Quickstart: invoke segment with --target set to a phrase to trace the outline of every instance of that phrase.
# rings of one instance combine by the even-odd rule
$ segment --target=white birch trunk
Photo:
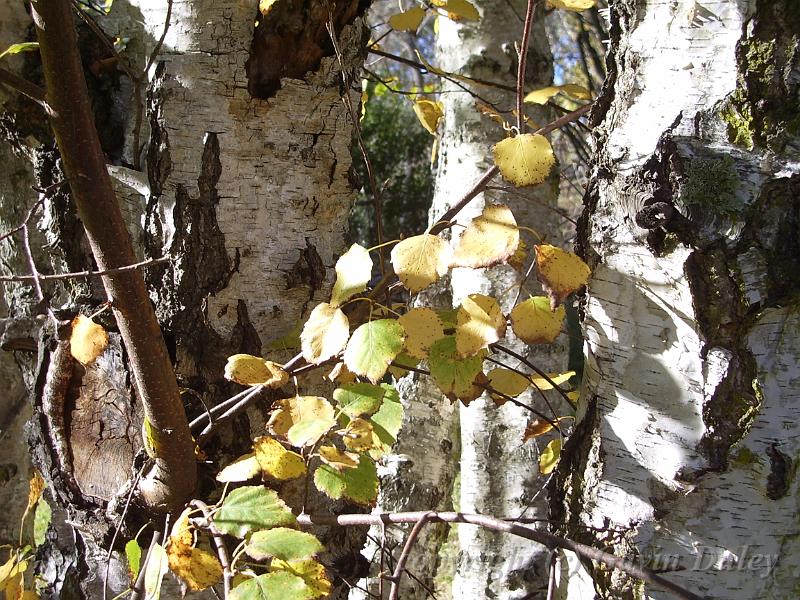
[[[800,386],[797,299],[798,196],[797,133],[785,115],[796,118],[799,74],[796,43],[800,27],[793,2],[686,2],[625,1],[612,5],[609,76],[594,115],[597,156],[586,203],[580,247],[594,269],[584,304],[587,361],[577,429],[562,455],[559,484],[553,505],[555,519],[568,522],[562,532],[666,572],[667,577],[698,594],[714,598],[796,598],[798,593],[798,480],[794,475],[800,455]],[[668,598],[666,593],[596,567],[592,570],[597,594],[610,598]],[[561,580],[562,597],[587,598],[578,578]]]

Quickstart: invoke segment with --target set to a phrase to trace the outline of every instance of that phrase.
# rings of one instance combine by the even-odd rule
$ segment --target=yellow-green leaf
[[[216,480],[222,483],[236,483],[246,481],[255,477],[261,473],[262,469],[254,453],[251,452],[238,458],[219,472],[216,477]]]
[[[443,116],[443,103],[426,99],[416,99],[413,108],[420,122],[427,131],[433,135],[435,135],[440,121]]]
[[[366,290],[372,271],[373,263],[368,251],[358,244],[353,244],[348,251],[339,258],[335,267],[337,277],[332,292],[330,306],[337,307],[354,295]]]
[[[333,446],[322,446],[319,450],[319,454],[321,461],[339,471],[346,469],[358,467],[359,456],[355,453],[342,451]]]
[[[243,385],[264,385],[275,390],[288,382],[289,376],[279,364],[248,354],[236,354],[228,357],[224,372],[225,379]]]
[[[213,526],[223,533],[243,539],[249,532],[280,526],[290,526],[296,524],[296,519],[292,512],[274,490],[269,490],[261,486],[244,486],[231,491],[213,517]]]
[[[548,0],[548,4],[553,7],[559,9],[563,9],[577,12],[589,9],[596,5],[596,0]]]
[[[552,311],[549,299],[543,296],[535,296],[517,305],[512,311],[510,317],[513,331],[521,340],[528,344],[541,344],[552,343],[558,337],[561,332],[565,316],[565,310],[562,304]]]
[[[279,571],[264,574],[242,581],[235,585],[228,597],[228,600],[270,600],[274,599],[287,600],[309,600],[313,597],[313,593],[302,578],[287,571]]]
[[[298,454],[288,450],[278,441],[271,437],[263,436],[255,439],[253,445],[255,456],[263,472],[276,480],[290,480],[300,477],[306,473],[306,467],[302,457]]]
[[[544,420],[536,419],[528,425],[523,435],[523,443],[540,436],[551,431],[554,427],[553,423]],[[556,424],[562,421],[574,418],[570,416],[562,416],[555,419]]]
[[[498,302],[492,297],[479,294],[473,294],[464,298],[457,314],[457,323],[455,335],[456,348],[460,356],[471,356],[491,344],[498,341],[505,335],[506,327],[506,319]]]
[[[407,335],[405,342],[405,351],[408,355],[418,359],[425,359],[432,343],[444,336],[444,327],[442,321],[433,309],[426,307],[419,307],[411,309],[397,320],[402,326]]]
[[[342,310],[327,303],[320,303],[312,311],[304,327],[300,337],[303,357],[308,363],[319,364],[338,354],[346,346],[349,335],[349,322]]]
[[[10,45],[7,49],[0,53],[0,60],[7,55],[13,55],[18,53],[31,51],[38,50],[39,46],[39,42],[23,42]]]
[[[409,290],[411,294],[415,294],[436,281],[448,271],[452,255],[452,249],[446,242],[436,236],[428,234],[424,234],[408,238],[398,243],[391,252],[391,259],[394,269],[403,285]]]
[[[421,6],[416,6],[406,11],[391,15],[388,20],[390,27],[397,31],[416,32],[422,21],[426,12]]]
[[[441,8],[446,11],[448,18],[454,21],[478,21],[480,17],[479,13],[475,6],[467,0],[433,0],[433,4]]]
[[[271,572],[285,571],[301,578],[311,592],[311,598],[320,598],[329,595],[331,591],[331,583],[327,576],[324,566],[315,560],[311,559],[295,560],[282,560],[277,558],[272,560],[270,567]]]
[[[547,475],[551,473],[557,465],[560,455],[562,444],[561,437],[550,441],[542,452],[539,459],[539,470],[542,475]]]
[[[591,100],[591,92],[582,86],[575,84],[565,84],[557,86],[551,86],[532,91],[525,96],[524,101],[528,103],[533,103],[541,105],[546,104],[549,99],[559,93],[563,93],[574,98],[582,100]]]
[[[472,220],[460,237],[453,259],[453,265],[474,268],[488,267],[499,263],[511,257],[518,247],[520,239],[516,221],[510,209],[504,205],[491,205],[484,208],[481,215]]]
[[[268,423],[268,429],[275,435],[290,441],[289,432],[297,425],[303,422],[321,421],[333,424],[335,423],[333,406],[324,398],[316,396],[297,396],[291,398],[278,400],[273,404],[274,408]],[[304,435],[294,432],[297,436],[296,441]]]
[[[140,568],[142,551],[136,539],[130,539],[125,546],[125,552],[128,563],[128,568],[131,581],[135,581],[138,576]]]
[[[495,163],[504,178],[516,186],[536,185],[545,181],[555,163],[555,157],[550,143],[544,136],[537,134],[522,134],[498,142],[493,148]]]
[[[575,375],[575,371],[569,371],[564,373],[548,373],[548,378],[555,384],[559,386],[564,383],[565,383]],[[532,377],[531,380],[532,384],[542,391],[546,391],[554,389],[552,384],[542,377]]]
[[[350,421],[346,428],[341,432],[344,444],[348,450],[356,452],[363,452],[371,449],[377,445],[378,440],[375,439],[372,424],[368,421],[361,418],[357,418]]]
[[[282,560],[302,560],[310,558],[323,551],[324,547],[314,535],[283,527],[255,532],[250,538],[245,548],[246,553],[256,560],[263,561],[272,557]]]
[[[190,591],[204,590],[222,580],[223,570],[218,558],[214,555],[204,550],[198,549],[170,538],[166,546],[166,552],[170,570],[179,578],[185,582]]]
[[[107,346],[109,341],[108,334],[102,326],[96,323],[90,318],[83,315],[77,315],[72,322],[72,330],[70,340],[70,350],[73,357],[83,365],[88,365],[94,362],[103,352]]]
[[[385,400],[399,401],[398,393],[393,386],[386,384],[375,385],[367,383],[353,383],[344,385],[334,391],[333,397],[341,411],[350,418],[373,414],[380,409]]]
[[[405,337],[405,333],[402,327],[396,320],[386,319],[381,319],[363,324],[355,330],[348,344],[343,357],[346,365],[355,374],[366,377],[373,383],[377,383],[386,372],[390,363],[402,350]]]
[[[361,455],[358,467],[351,469],[346,469],[341,472],[328,465],[322,465],[314,472],[314,483],[318,489],[333,499],[347,498],[361,505],[370,507],[375,505],[378,493],[378,481],[375,463],[367,456]]]
[[[429,353],[429,362],[431,375],[439,388],[451,401],[460,400],[466,404],[478,397],[483,392],[483,388],[475,383],[480,383],[481,376],[485,379],[482,372],[483,353],[463,359],[458,353],[456,347],[456,339],[452,336],[446,336],[433,344]]]
[[[575,254],[550,245],[535,245],[537,269],[537,275],[550,299],[551,307],[555,307],[562,302],[564,298],[586,284],[591,271],[584,261]]]
[[[506,368],[498,367],[488,373],[489,385],[495,390],[507,396],[516,397],[527,389],[531,384],[530,379],[516,372]],[[490,391],[490,395],[497,405],[500,406],[506,402],[506,398]]]

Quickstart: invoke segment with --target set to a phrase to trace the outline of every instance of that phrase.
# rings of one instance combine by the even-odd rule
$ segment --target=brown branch
[[[231,570],[229,555],[222,535],[211,526],[208,530],[216,548],[218,557],[223,570],[224,597],[228,598],[231,591],[233,580],[233,574]],[[202,511],[205,520],[209,525],[212,520],[211,510],[204,502],[194,499],[190,504]]]
[[[6,275],[0,276],[0,282],[19,282],[35,280],[44,281],[61,280],[77,278],[101,277],[107,275],[118,274],[148,266],[166,263],[171,261],[171,257],[163,257],[155,259],[149,259],[121,267],[97,271],[86,271],[46,275],[40,275],[35,278],[30,275]]]
[[[411,553],[412,548],[423,528],[432,516],[436,516],[434,512],[429,512],[423,514],[419,520],[414,525],[405,542],[391,579],[391,586],[389,596],[389,600],[399,600],[400,583],[401,577]]]
[[[517,122],[517,129],[520,134],[524,131],[525,118],[524,115],[524,89],[526,66],[527,54],[529,43],[530,30],[532,25],[536,0],[528,0],[523,30],[522,40],[520,44],[516,88]]]
[[[366,526],[387,524],[416,523],[423,519],[429,522],[461,523],[479,526],[484,528],[525,538],[551,548],[559,548],[571,551],[584,558],[599,562],[609,567],[619,570],[648,583],[660,586],[682,600],[706,600],[648,569],[640,567],[626,560],[587,545],[543,531],[484,515],[449,512],[436,512],[424,511],[418,512],[366,514],[324,515],[299,515],[296,522],[303,526],[319,525],[328,526]]]
[[[0,68],[0,83],[24,95],[41,106],[50,117],[54,116],[54,112],[52,108],[46,101],[46,91],[29,81],[5,69]]]
[[[50,119],[75,204],[99,270],[117,269],[136,262],[128,231],[112,186],[95,126],[81,63],[69,0],[40,0],[30,5],[39,44],[49,101],[57,115]],[[139,484],[143,499],[149,507],[164,509],[179,506],[194,491],[196,480],[194,447],[169,356],[141,272],[137,269],[101,276],[108,298],[112,303],[118,327],[128,353],[135,386],[154,437],[154,466]]]

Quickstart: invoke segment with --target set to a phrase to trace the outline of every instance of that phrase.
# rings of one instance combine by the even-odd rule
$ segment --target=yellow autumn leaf
[[[193,547],[194,542],[189,523],[188,516],[192,509],[187,507],[173,526],[172,534],[168,540],[165,549],[169,567],[175,575],[185,582],[188,588],[193,591],[199,591],[205,589],[218,582],[222,579],[223,569],[217,557],[205,551]]]
[[[188,546],[192,546],[194,542],[193,528],[188,518],[194,510],[190,507],[186,507],[176,520],[171,529],[169,541],[175,544]]]
[[[428,234],[424,234],[408,238],[396,244],[391,253],[391,259],[394,269],[403,285],[414,295],[447,273],[451,261],[452,249],[446,242],[436,236]]]
[[[278,364],[253,355],[245,354],[236,354],[228,357],[223,376],[230,381],[244,385],[264,385],[275,390],[288,382],[289,374]]]
[[[341,385],[342,384],[352,383],[356,379],[356,375],[348,369],[344,362],[338,362],[334,367],[324,378],[331,382],[335,382]]]
[[[443,115],[443,106],[442,102],[434,101],[427,99],[417,99],[414,103],[414,111],[423,127],[432,135],[436,135],[436,131],[439,123]]]
[[[567,393],[567,397],[570,402],[573,406],[577,406],[577,403],[580,397],[580,392],[577,390],[570,392]]]
[[[298,454],[288,450],[274,438],[263,436],[254,439],[253,446],[256,458],[264,473],[273,478],[281,481],[294,479],[306,474],[306,467],[302,457]]]
[[[262,15],[266,16],[272,8],[273,6],[279,0],[259,0],[259,10]]]
[[[73,357],[83,365],[88,365],[95,361],[103,352],[107,346],[109,341],[108,334],[102,326],[96,323],[90,318],[83,315],[77,315],[72,322],[72,331],[70,339],[70,350]]]
[[[548,4],[553,7],[559,9],[563,9],[577,12],[589,9],[596,5],[596,0],[548,0]]]
[[[547,475],[551,473],[558,463],[562,446],[562,442],[561,437],[550,441],[540,455],[539,462],[539,470],[541,475]]]
[[[436,6],[442,8],[447,14],[448,18],[454,21],[478,21],[480,17],[479,13],[475,6],[467,0],[433,0],[432,3]]]
[[[552,311],[549,299],[543,296],[535,296],[519,304],[512,310],[510,317],[513,331],[522,341],[528,344],[543,344],[552,343],[561,333],[566,312],[562,304]]]
[[[575,375],[575,371],[568,371],[564,373],[548,373],[547,376],[553,383],[559,386],[564,383],[565,383]],[[542,377],[531,377],[531,383],[539,389],[539,390],[546,391],[554,389],[550,382],[546,379]]]
[[[373,433],[373,428],[370,422],[361,418],[357,418],[350,421],[348,425],[341,433],[345,446],[350,450],[356,452],[363,452],[376,446]]]
[[[506,319],[499,304],[495,298],[479,294],[472,294],[464,298],[457,314],[457,323],[455,335],[457,352],[462,356],[471,356],[491,344],[498,341],[505,335],[506,327]]]
[[[302,423],[319,423],[323,426],[326,422],[330,428],[335,422],[335,412],[332,405],[327,399],[316,396],[298,396],[279,400],[272,404],[274,408],[267,425],[269,431],[275,435],[291,442],[290,433],[295,428]]]
[[[433,343],[444,336],[444,328],[441,320],[433,309],[425,307],[420,307],[412,309],[400,317],[398,321],[405,331],[407,335],[405,342],[405,353],[416,359],[423,359],[427,358],[428,351]]]
[[[344,452],[333,446],[323,446],[319,448],[319,455],[322,462],[329,465],[339,471],[346,469],[358,467],[359,462],[359,455],[351,452]]]
[[[527,389],[531,384],[530,379],[516,372],[506,368],[498,367],[488,373],[489,386],[494,390],[507,396],[516,397]],[[506,402],[506,398],[490,391],[490,395],[496,404],[500,406]]]
[[[27,570],[28,560],[18,561],[19,557],[16,553],[12,552],[7,562],[0,566],[0,591],[6,591],[10,588],[14,587],[18,585],[18,580],[21,580],[22,574]]]
[[[312,311],[303,328],[300,338],[303,357],[308,363],[319,364],[338,354],[345,346],[349,337],[349,322],[342,310],[327,303],[320,303]]]
[[[575,254],[550,245],[535,245],[537,272],[537,277],[542,284],[550,300],[551,308],[557,306],[570,294],[586,284],[591,271],[584,261]]]
[[[481,215],[472,220],[462,234],[455,251],[452,264],[456,266],[476,268],[487,267],[497,264],[509,258],[517,249],[520,241],[519,232],[516,221],[510,209],[503,204],[486,206],[483,210]]]
[[[504,178],[518,187],[539,184],[545,181],[555,163],[555,157],[550,143],[544,136],[537,134],[522,134],[511,138],[507,138],[497,143],[493,148],[495,164]]]
[[[45,481],[39,471],[34,469],[34,472],[29,483],[29,492],[27,504],[23,514],[22,519],[24,520],[30,511],[38,502],[41,497],[46,485]]]
[[[525,96],[524,101],[527,103],[533,103],[541,105],[546,104],[549,99],[559,93],[563,93],[574,98],[582,100],[591,100],[591,92],[584,87],[576,84],[565,84],[557,86],[551,86],[532,91]]]
[[[371,277],[373,264],[368,251],[358,244],[353,244],[337,261],[335,268],[336,274],[336,281],[332,290],[330,306],[337,307],[352,296],[365,290]]]
[[[523,436],[523,443],[547,433],[555,427],[551,422],[539,419],[536,419],[527,426]],[[562,421],[574,418],[570,416],[562,416],[555,419],[555,423],[559,423]]]
[[[422,21],[426,12],[421,6],[416,6],[406,11],[391,15],[388,21],[390,27],[397,31],[412,32],[416,32]]]
[[[285,560],[274,558],[270,564],[270,572],[285,571],[301,578],[306,585],[311,598],[321,598],[330,594],[331,590],[331,583],[322,564],[313,559],[291,560]]]
[[[520,239],[517,249],[507,260],[507,264],[513,267],[517,271],[521,273],[524,272],[524,268],[525,262],[528,258],[529,248],[524,240]]]
[[[254,453],[248,453],[238,458],[220,471],[216,477],[217,481],[223,483],[236,483],[246,481],[260,474],[262,470]]]

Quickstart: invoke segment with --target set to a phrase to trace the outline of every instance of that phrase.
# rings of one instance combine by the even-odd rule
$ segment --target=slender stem
[[[489,516],[454,512],[437,512],[424,511],[416,512],[367,514],[321,515],[301,515],[296,518],[299,525],[306,526],[316,525],[331,526],[365,526],[404,523],[415,523],[423,519],[432,522],[465,523],[525,538],[551,548],[560,548],[571,551],[584,558],[599,562],[612,568],[619,570],[648,583],[658,585],[671,592],[674,596],[683,600],[707,600],[656,574],[648,569],[640,567],[626,560],[592,547],[540,530]]]
[[[532,25],[536,0],[528,0],[521,43],[520,42],[516,91],[517,115],[517,128],[520,133],[524,131],[524,105],[523,101],[527,54],[531,27]]]
[[[229,555],[222,534],[210,527],[209,532],[216,548],[218,557],[223,570],[224,597],[228,598],[232,587],[233,575],[231,568]],[[202,511],[206,522],[211,523],[212,517],[211,511],[205,503],[199,500],[192,500],[191,505],[196,507]]]
[[[6,69],[0,68],[0,83],[21,93],[41,106],[49,116],[53,116],[54,112],[51,106],[47,103],[45,98],[46,94],[45,90],[27,80],[20,77]]]
[[[168,256],[155,259],[149,259],[121,267],[97,271],[86,271],[46,275],[39,275],[36,279],[43,281],[61,280],[78,278],[101,277],[105,275],[117,274],[149,266],[166,263],[172,261]],[[9,275],[7,276],[0,276],[0,281],[5,282],[18,282],[35,280],[32,275]]]
[[[571,407],[572,403],[564,390],[550,378],[548,374],[543,371],[523,356],[508,348],[497,344],[492,344],[491,347],[501,351],[519,360],[534,371],[555,389]]]
[[[405,543],[391,579],[391,584],[389,600],[399,600],[400,583],[401,577],[404,570],[414,544],[425,525],[435,513],[431,512],[424,514],[414,525]]]

